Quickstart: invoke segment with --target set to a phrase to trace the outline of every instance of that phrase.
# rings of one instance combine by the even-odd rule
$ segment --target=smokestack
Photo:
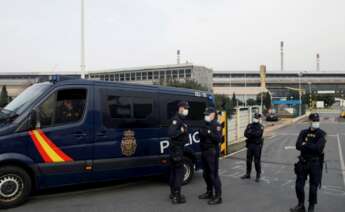
[[[180,50],[177,50],[177,64],[180,64]]]
[[[282,40],[280,43],[281,58],[281,71],[284,71],[284,43]]]
[[[318,52],[316,55],[316,71],[319,72],[320,70],[320,56]]]

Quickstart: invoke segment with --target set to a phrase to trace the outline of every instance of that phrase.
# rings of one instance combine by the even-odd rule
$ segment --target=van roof
[[[203,91],[191,89],[183,88],[170,87],[154,85],[149,85],[139,84],[120,82],[116,82],[106,81],[96,80],[76,79],[70,79],[66,80],[59,81],[55,84],[64,85],[79,84],[88,85],[102,85],[119,87],[133,89],[140,89],[148,91],[159,90],[160,92],[169,93],[177,93],[187,95],[191,95],[195,96],[195,92],[205,93],[208,95],[213,95],[208,91]]]

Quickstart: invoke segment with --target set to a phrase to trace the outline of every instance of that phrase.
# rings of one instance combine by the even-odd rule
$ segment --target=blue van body
[[[86,80],[66,80],[54,82],[45,82],[32,85],[0,112],[0,166],[10,165],[17,166],[25,170],[30,176],[36,189],[40,189],[59,186],[143,176],[164,174],[169,172],[168,163],[169,140],[167,132],[171,117],[176,111],[176,105],[179,100],[186,100],[191,102],[191,111],[193,118],[190,122],[190,141],[186,146],[185,156],[193,162],[197,170],[200,166],[200,156],[198,128],[203,122],[202,111],[207,106],[214,105],[214,98],[210,93],[186,89]],[[80,119],[73,122],[55,124],[62,114],[57,114],[55,107],[59,104],[65,104],[63,98],[83,100],[76,106],[79,111]],[[35,127],[31,127],[34,118],[32,114],[36,114]],[[193,112],[193,106],[197,107],[198,112]]]

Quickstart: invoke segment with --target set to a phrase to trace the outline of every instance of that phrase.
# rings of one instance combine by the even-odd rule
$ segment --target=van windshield
[[[9,116],[18,115],[22,114],[33,101],[43,93],[50,87],[52,86],[52,84],[47,82],[45,83],[34,84],[26,89],[18,96],[5,107],[5,108],[1,109],[1,115],[4,116]]]

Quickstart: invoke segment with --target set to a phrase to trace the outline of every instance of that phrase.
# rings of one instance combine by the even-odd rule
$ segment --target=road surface
[[[263,166],[263,174],[261,183],[256,183],[252,180],[239,180],[245,169],[245,150],[234,154],[226,159],[222,159],[220,173],[223,186],[223,204],[215,206],[210,206],[204,201],[200,200],[196,197],[206,189],[200,172],[196,173],[194,180],[182,189],[187,198],[187,203],[182,205],[172,205],[168,199],[169,189],[165,183],[156,179],[141,179],[134,182],[111,183],[104,184],[100,187],[93,185],[86,185],[77,188],[61,189],[45,192],[32,198],[26,205],[8,211],[43,212],[57,211],[62,212],[96,212],[119,211],[148,212],[159,211],[201,211],[262,212],[276,212],[289,211],[289,207],[294,206],[296,202],[294,187],[295,176],[293,172],[293,165],[297,159],[298,152],[293,148],[299,131],[307,126],[307,123],[300,123],[277,130],[265,140],[262,156]],[[328,134],[328,142],[325,150],[328,170],[324,172],[323,186],[319,193],[319,203],[316,211],[345,212],[345,170],[344,166],[345,146],[345,122],[338,121],[335,114],[322,114],[322,122],[321,126]]]

